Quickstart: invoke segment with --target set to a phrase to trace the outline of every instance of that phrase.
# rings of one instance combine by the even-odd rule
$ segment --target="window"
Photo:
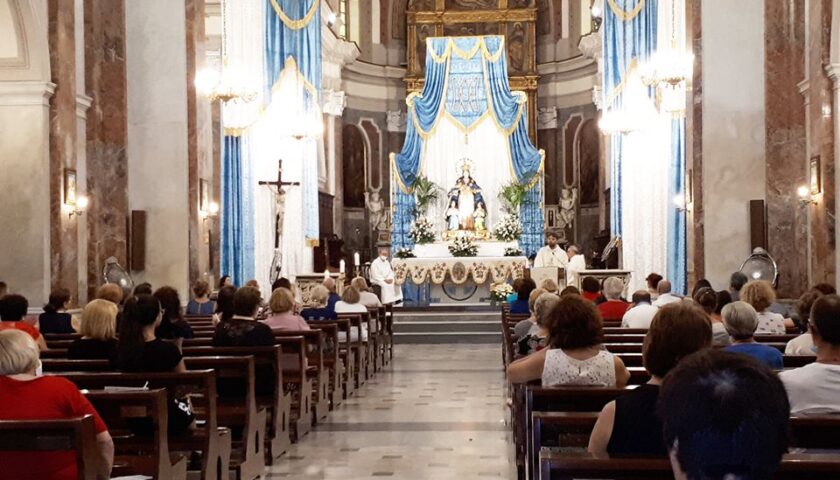
[[[347,9],[347,0],[339,0],[339,10],[338,17],[340,21],[339,28],[339,36],[343,39],[347,39],[348,12]]]

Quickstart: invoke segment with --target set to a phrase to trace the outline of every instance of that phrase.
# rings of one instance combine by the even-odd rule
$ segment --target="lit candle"
[[[325,269],[324,274],[324,278],[326,279],[330,277],[330,273],[328,269]]]
[[[357,267],[360,265],[360,256],[359,252],[355,252],[354,255],[354,266]]]
[[[341,259],[340,261],[339,268],[339,272],[343,274],[344,272],[345,274],[345,260]]]

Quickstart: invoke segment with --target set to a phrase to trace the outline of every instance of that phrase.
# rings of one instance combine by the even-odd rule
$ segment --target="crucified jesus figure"
[[[285,193],[284,186],[299,186],[301,182],[284,182],[282,178],[282,158],[278,162],[278,172],[276,181],[259,181],[258,184],[262,186],[268,186],[275,194],[275,223],[274,253],[270,273],[272,283],[280,277],[281,263],[281,259],[280,244],[282,236],[283,223],[285,211]]]

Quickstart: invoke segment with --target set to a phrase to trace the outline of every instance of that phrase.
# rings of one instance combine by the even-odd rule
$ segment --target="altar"
[[[510,282],[523,276],[527,260],[525,256],[501,257],[457,257],[448,256],[444,257],[393,259],[392,264],[395,275],[395,284],[402,286],[406,305],[463,304],[487,304],[490,300],[490,288],[495,283]]]
[[[518,249],[518,242],[484,241],[476,241],[475,244],[478,250],[476,257],[504,257],[506,249],[513,248]],[[438,241],[432,243],[415,245],[414,253],[417,258],[442,258],[453,257],[448,250],[449,242]]]

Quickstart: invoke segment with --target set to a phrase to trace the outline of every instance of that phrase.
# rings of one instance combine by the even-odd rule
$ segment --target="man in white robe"
[[[567,285],[579,287],[579,277],[581,272],[587,269],[585,258],[576,245],[569,246],[567,253],[569,258],[568,265],[566,270],[567,276]]]
[[[569,258],[562,248],[558,246],[559,238],[556,232],[549,232],[547,235],[547,245],[541,248],[538,252],[533,264],[534,268],[551,267],[566,268],[569,262]]]
[[[381,300],[383,304],[395,303],[401,301],[403,297],[401,287],[395,283],[394,272],[389,259],[389,248],[380,246],[378,258],[371,262],[370,273],[370,280],[373,285],[378,285],[381,289]]]

